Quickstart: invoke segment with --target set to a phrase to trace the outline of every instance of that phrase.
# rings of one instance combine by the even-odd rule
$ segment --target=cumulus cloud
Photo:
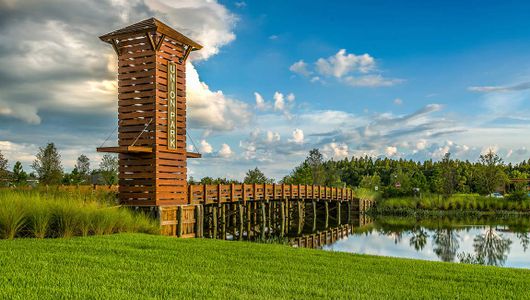
[[[267,131],[266,136],[266,141],[269,143],[277,142],[280,141],[280,134],[277,132]]]
[[[402,105],[403,103],[402,99],[398,98],[395,98],[393,101],[394,104],[397,105]]]
[[[255,100],[255,104],[257,110],[263,111],[267,109],[269,105],[268,104],[264,99],[260,93],[254,92]]]
[[[213,152],[213,148],[210,143],[209,143],[204,139],[200,141],[200,152],[202,153],[209,154]]]
[[[252,115],[249,109],[248,104],[226,96],[222,91],[212,91],[207,84],[201,81],[198,73],[191,63],[188,63],[186,77],[189,107],[188,112],[188,117],[192,128],[198,128],[216,131],[233,130],[236,124],[241,125],[247,124],[250,120]]]
[[[221,146],[220,151],[219,149],[218,155],[223,158],[227,158],[231,157],[233,153],[229,145],[228,145],[224,143]]]
[[[304,133],[302,129],[296,128],[292,133],[292,138],[293,139],[289,140],[295,143],[300,144],[304,143]]]
[[[351,54],[347,54],[345,49],[340,49],[335,55],[327,58],[319,58],[316,63],[316,69],[320,74],[328,76],[333,76],[337,78],[341,78],[347,74],[355,72],[367,73],[375,68],[375,61],[373,57],[368,54],[359,55]]]
[[[322,151],[323,154],[328,158],[332,158],[337,160],[345,158],[349,156],[349,148],[347,144],[343,143],[337,143],[333,142],[323,146]]]
[[[273,95],[274,101],[274,110],[281,111],[282,111],[285,109],[285,105],[284,96],[283,94],[279,92],[275,92],[274,97]]]
[[[391,157],[397,154],[398,149],[396,148],[398,147],[392,146],[387,146],[385,149],[385,154],[390,157]]]
[[[308,65],[303,60],[299,60],[291,65],[289,68],[289,70],[295,73],[299,74],[303,76],[309,76],[313,73],[312,72],[308,70]]]
[[[289,69],[293,72],[302,76],[307,77],[316,72],[319,76],[313,76],[309,81],[314,82],[322,81],[320,76],[334,78],[340,82],[347,85],[357,87],[371,87],[392,86],[404,81],[400,79],[385,78],[377,69],[375,60],[370,54],[355,55],[357,54],[347,53],[345,49],[340,49],[336,54],[326,58],[319,58],[314,64],[314,71],[310,70],[308,64],[301,60],[291,65]]]

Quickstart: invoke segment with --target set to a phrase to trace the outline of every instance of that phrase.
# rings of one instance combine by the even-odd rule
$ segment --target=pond
[[[423,219],[392,217],[379,217],[371,224],[356,228],[345,238],[338,240],[331,244],[323,246],[324,250],[427,260],[451,262],[468,262],[489,265],[522,268],[530,268],[530,217],[526,216],[501,218],[490,217],[474,218],[437,218]]]

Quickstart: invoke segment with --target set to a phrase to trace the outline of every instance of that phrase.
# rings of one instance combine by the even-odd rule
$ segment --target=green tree
[[[257,167],[253,169],[248,170],[244,179],[244,183],[251,184],[270,184],[274,182],[274,180],[266,177],[264,173]]]
[[[503,169],[503,161],[497,154],[490,150],[489,152],[483,155],[480,155],[479,161],[480,163],[477,172],[478,185],[481,192],[485,194],[489,194],[496,191],[499,188],[506,182],[506,175]]]
[[[79,184],[82,183],[90,183],[90,160],[86,155],[82,154],[77,158],[77,160],[76,165],[74,169],[76,172],[74,179],[75,183]],[[73,170],[72,175],[74,175],[74,171]]]
[[[1,185],[3,181],[8,179],[8,173],[7,171],[8,161],[3,155],[1,151],[0,152],[0,185]]]
[[[312,184],[317,185],[324,185],[326,180],[326,174],[325,169],[323,165],[323,156],[317,148],[310,150],[309,155],[306,159],[306,163],[309,167],[311,171]]]
[[[457,181],[455,165],[453,161],[450,156],[450,153],[446,153],[443,158],[441,162],[441,192],[445,199],[448,199],[454,192],[458,182]]]
[[[61,157],[56,148],[54,143],[48,143],[45,148],[40,147],[35,160],[32,165],[32,167],[37,174],[40,183],[48,185],[49,184],[60,184],[63,176],[63,169],[61,163]]]
[[[28,175],[23,169],[23,167],[20,161],[17,161],[14,166],[13,168],[12,181],[16,186],[19,186],[27,184]]]
[[[118,183],[118,159],[115,155],[105,154],[102,158],[99,166],[100,170],[99,171],[103,180],[106,185],[111,186]]]
[[[368,189],[375,190],[376,187],[380,187],[381,183],[381,179],[379,175],[377,173],[373,175],[363,175],[360,183],[360,187],[366,188]]]

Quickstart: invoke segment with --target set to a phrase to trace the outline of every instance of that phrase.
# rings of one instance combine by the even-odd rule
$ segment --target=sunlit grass
[[[39,299],[80,298],[109,299],[172,299],[207,298],[230,299],[238,298],[330,299],[430,299],[434,298],[451,299],[521,299],[528,298],[530,287],[530,270],[525,270],[358,255],[296,248],[280,245],[200,239],[177,239],[169,237],[138,234],[120,234],[116,235],[66,239],[20,239],[0,242],[0,298]]]
[[[159,228],[155,221],[141,214],[135,213],[126,208],[118,207],[111,200],[111,196],[104,194],[95,194],[91,192],[75,191],[16,190],[15,190],[0,190],[0,239],[10,239],[22,237],[43,238],[69,238],[75,236],[82,236],[108,234],[123,232],[159,233]]]

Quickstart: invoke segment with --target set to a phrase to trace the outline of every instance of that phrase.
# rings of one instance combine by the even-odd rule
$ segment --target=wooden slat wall
[[[187,180],[186,145],[186,101],[185,62],[180,63],[179,58],[184,56],[184,49],[182,44],[169,38],[164,38],[159,50],[156,54],[156,145],[155,151],[157,156],[156,173],[157,205],[166,205],[187,204]],[[177,67],[177,150],[169,150],[167,137],[168,127],[168,105],[167,68],[170,61],[175,62]],[[159,34],[157,38],[162,38]]]
[[[186,135],[186,101],[185,62],[181,63],[180,58],[184,57],[184,46],[179,42],[165,37],[156,51],[145,33],[132,34],[117,41],[118,55],[118,76],[119,146],[142,146],[153,147],[153,153],[119,154],[119,182],[120,200],[123,204],[139,206],[187,204],[187,194]],[[177,150],[167,150],[167,108],[168,104],[167,67],[169,60],[177,64]],[[149,33],[156,43],[163,37],[160,33]]]
[[[335,188],[319,186],[305,185],[269,184],[232,184],[230,185],[189,185],[187,203],[190,204],[204,204],[249,201],[291,199],[309,199],[345,201],[354,199],[354,195],[352,190],[348,188]]]
[[[153,146],[155,135],[155,121],[150,122],[155,116],[155,85],[156,61],[153,50],[145,34],[134,34],[129,37],[117,41],[119,50],[118,61],[118,112],[119,122],[118,137],[120,146],[131,146],[134,142],[134,146]],[[132,154],[119,154],[119,195],[121,203],[135,205],[154,205],[156,201],[156,194],[154,176],[156,162],[154,153]]]

